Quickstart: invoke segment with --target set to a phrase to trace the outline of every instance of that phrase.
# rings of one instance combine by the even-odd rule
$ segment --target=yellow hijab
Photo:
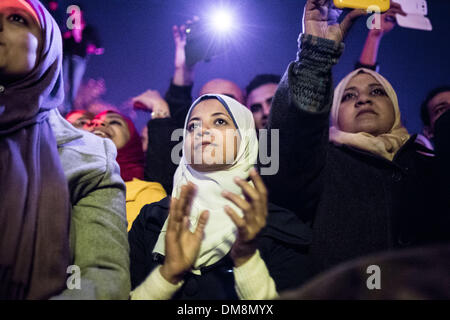
[[[360,68],[347,75],[339,84],[335,89],[332,109],[331,114],[332,125],[330,129],[329,140],[338,145],[347,145],[376,154],[391,161],[400,148],[406,143],[410,136],[406,128],[402,125],[397,95],[389,82],[382,76],[378,73],[370,69]],[[342,97],[347,86],[351,79],[359,73],[366,73],[372,76],[382,85],[393,104],[394,108],[395,121],[390,131],[384,134],[376,136],[364,132],[356,133],[349,133],[340,130],[338,123],[338,118]]]

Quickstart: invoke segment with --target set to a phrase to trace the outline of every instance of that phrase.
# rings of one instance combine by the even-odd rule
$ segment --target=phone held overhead
[[[427,31],[432,31],[432,25],[430,19],[425,16],[428,14],[428,5],[426,0],[396,0],[394,1],[401,5],[403,11],[408,14],[406,16],[396,15],[396,19],[399,26],[406,28],[410,28],[415,29]]]

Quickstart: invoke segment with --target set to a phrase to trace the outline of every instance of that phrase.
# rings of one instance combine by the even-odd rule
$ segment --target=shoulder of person
[[[58,110],[55,109],[49,112],[49,122],[55,136],[59,151],[60,150],[72,150],[83,155],[86,161],[90,157],[95,157],[106,161],[109,156],[115,158],[117,155],[117,151],[112,141],[108,139],[101,138],[93,134],[83,130],[77,129],[74,127],[66,120],[62,117]]]
[[[111,184],[118,183],[124,184],[120,178],[118,165],[116,161],[117,151],[115,146],[111,140],[99,137],[86,131],[80,130],[75,128],[61,116],[57,110],[51,110],[49,117],[49,122],[55,136],[62,166],[70,186],[74,183],[78,185],[95,180],[97,184],[106,177],[110,180]]]
[[[266,226],[261,233],[261,237],[267,237],[277,241],[296,246],[307,246],[311,244],[312,238],[312,229],[300,219],[300,217],[293,212],[284,208],[278,206],[272,203],[268,203],[268,209],[269,213]]]
[[[125,182],[126,188],[126,197],[127,202],[137,201],[138,205],[145,204],[152,202],[158,201],[162,199],[167,196],[166,192],[161,184],[157,182],[146,181],[135,178],[133,180]]]
[[[159,232],[162,228],[168,216],[170,204],[170,197],[167,196],[160,201],[145,205],[141,210],[133,225],[136,224],[140,225],[149,230],[156,230]]]

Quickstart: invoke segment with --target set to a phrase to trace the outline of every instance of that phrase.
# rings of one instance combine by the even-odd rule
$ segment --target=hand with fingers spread
[[[197,258],[204,235],[204,231],[209,215],[208,211],[203,211],[200,216],[195,231],[192,233],[189,228],[189,217],[191,209],[191,204],[196,192],[195,184],[189,183],[182,187],[179,199],[172,198],[169,211],[168,223],[165,240],[165,260],[163,265],[160,270],[161,275],[168,281],[175,284],[181,281],[186,273],[191,269]]]
[[[340,42],[344,40],[346,34],[355,20],[362,15],[366,15],[366,11],[358,9],[352,11],[348,14],[339,25],[338,19],[342,12],[342,10],[336,8],[333,3],[333,0],[308,0],[305,6],[303,21],[303,29],[304,33],[338,42]]]
[[[187,41],[186,38],[186,31],[191,24],[199,20],[199,17],[194,17],[193,20],[189,20],[184,24],[180,26],[173,25],[172,30],[175,46],[175,59],[174,61],[175,71],[173,79],[173,84],[180,86],[192,85],[193,81],[194,66],[188,66],[186,63],[186,53],[185,49]]]
[[[231,252],[231,256],[237,268],[253,256],[257,249],[255,240],[260,231],[265,227],[268,210],[267,190],[260,176],[254,168],[250,171],[250,177],[254,185],[254,187],[244,180],[236,177],[235,183],[242,189],[245,199],[238,195],[225,191],[221,194],[233,203],[243,211],[243,217],[241,217],[229,206],[224,207],[225,211],[237,227],[238,233],[237,239],[232,248]]]

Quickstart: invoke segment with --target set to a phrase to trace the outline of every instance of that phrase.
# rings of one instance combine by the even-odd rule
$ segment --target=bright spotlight
[[[233,27],[233,17],[231,13],[223,10],[214,13],[211,17],[211,22],[214,28],[215,29],[221,32],[225,32],[229,30]]]
[[[212,58],[222,55],[230,49],[235,41],[236,31],[240,29],[239,20],[239,16],[233,8],[227,7],[215,7],[205,11],[203,17],[192,23],[186,32],[187,36],[187,41],[185,50],[186,54],[186,65],[193,65],[197,62],[202,61],[208,61]]]

